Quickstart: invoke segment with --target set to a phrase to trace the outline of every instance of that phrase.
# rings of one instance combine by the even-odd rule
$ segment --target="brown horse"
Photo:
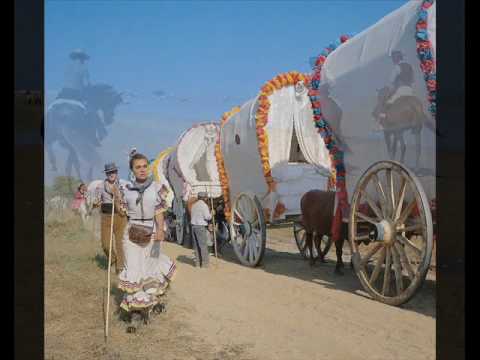
[[[400,162],[404,163],[406,149],[406,145],[404,139],[404,131],[411,130],[415,137],[416,168],[418,170],[421,151],[421,132],[424,125],[435,133],[435,126],[425,113],[422,102],[415,96],[402,96],[397,99],[391,104],[387,103],[392,94],[388,87],[383,88],[378,90],[378,102],[372,114],[372,115],[382,126],[384,130],[384,135],[388,153],[391,159],[395,160],[398,143],[400,146],[401,153]]]
[[[302,221],[306,232],[306,244],[310,252],[310,265],[313,266],[316,260],[313,256],[313,241],[315,241],[315,246],[321,262],[325,262],[324,255],[320,250],[320,246],[321,240],[324,235],[331,236],[331,229],[333,220],[335,199],[335,192],[331,191],[314,190],[310,190],[302,196],[300,204],[301,206]],[[346,237],[346,233],[344,233],[339,240],[335,242],[337,260],[335,269],[335,273],[343,275],[341,270],[344,266],[342,259],[342,250],[344,241]]]

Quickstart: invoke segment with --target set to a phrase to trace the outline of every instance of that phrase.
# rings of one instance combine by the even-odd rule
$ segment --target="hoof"
[[[344,274],[342,270],[338,267],[336,267],[334,273],[337,275],[343,276]]]
[[[128,326],[126,330],[127,333],[132,334],[136,333],[136,329],[137,330],[135,326]]]

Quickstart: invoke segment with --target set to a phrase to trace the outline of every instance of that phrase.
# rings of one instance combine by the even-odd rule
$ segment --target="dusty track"
[[[156,317],[151,325],[141,328],[136,335],[125,334],[125,325],[113,315],[109,342],[105,345],[103,335],[102,290],[106,283],[105,261],[101,255],[99,242],[90,231],[81,230],[77,222],[68,219],[63,222],[48,222],[46,228],[45,290],[46,294],[46,359],[226,359],[339,359],[435,359],[435,282],[430,278],[413,300],[401,308],[388,306],[369,299],[354,274],[347,268],[343,277],[334,275],[334,249],[330,253],[330,262],[312,268],[300,257],[293,241],[290,229],[268,229],[267,251],[261,268],[252,269],[239,265],[231,250],[227,250],[223,259],[212,259],[212,267],[206,270],[193,268],[191,250],[169,243],[164,243],[164,251],[178,262],[178,274],[166,298],[167,312]],[[118,298],[118,293],[113,289],[112,305]],[[349,257],[346,247],[345,261]]]

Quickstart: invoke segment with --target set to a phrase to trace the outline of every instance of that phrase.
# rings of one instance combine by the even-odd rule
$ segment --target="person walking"
[[[199,192],[197,201],[191,206],[191,220],[193,241],[193,245],[195,256],[195,267],[208,268],[209,266],[208,234],[208,223],[215,214],[213,208],[211,213],[206,202],[208,195],[206,192]]]
[[[125,188],[125,202],[128,219],[128,223],[123,235],[123,246],[125,257],[125,265],[119,276],[118,288],[124,293],[120,308],[127,313],[134,322],[150,311],[161,311],[161,305],[159,299],[164,293],[176,272],[176,263],[161,252],[161,242],[165,239],[164,228],[164,214],[168,207],[167,201],[168,189],[157,182],[149,175],[148,166],[148,159],[140,153],[135,153],[130,160],[130,169],[135,177],[134,181],[127,184]]]
[[[100,200],[101,206],[101,242],[102,248],[107,258],[109,253],[109,246],[111,233],[112,211],[113,202],[115,198],[115,205],[113,219],[113,231],[114,239],[112,251],[112,263],[115,263],[115,270],[118,275],[124,266],[123,239],[124,230],[127,223],[126,212],[124,200],[124,190],[127,182],[118,178],[118,169],[114,163],[109,163],[104,166],[104,171],[106,175],[101,192],[101,196]]]

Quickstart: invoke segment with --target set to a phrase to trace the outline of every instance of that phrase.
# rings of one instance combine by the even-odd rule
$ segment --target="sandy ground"
[[[354,273],[347,268],[344,276],[333,275],[335,250],[330,251],[328,264],[316,264],[312,269],[300,256],[294,242],[291,229],[268,229],[267,253],[261,267],[253,269],[242,266],[236,261],[231,249],[226,249],[223,259],[212,259],[211,269],[194,269],[192,258],[192,251],[172,243],[164,243],[163,250],[178,263],[178,273],[165,299],[168,312],[156,316],[150,325],[143,327],[134,335],[126,333],[125,326],[112,311],[118,308],[119,294],[115,289],[116,277],[113,272],[112,307],[108,344],[104,341],[103,308],[102,304],[107,275],[97,234],[92,233],[92,223],[83,231],[78,222],[68,218],[57,221],[48,220],[46,226],[45,292],[46,296],[45,331],[45,359],[196,359],[200,360],[229,359],[330,359],[334,360],[363,359],[435,359],[435,282],[430,274],[423,287],[412,300],[401,308],[390,306],[371,300],[363,290]],[[350,252],[345,247],[345,261]]]

